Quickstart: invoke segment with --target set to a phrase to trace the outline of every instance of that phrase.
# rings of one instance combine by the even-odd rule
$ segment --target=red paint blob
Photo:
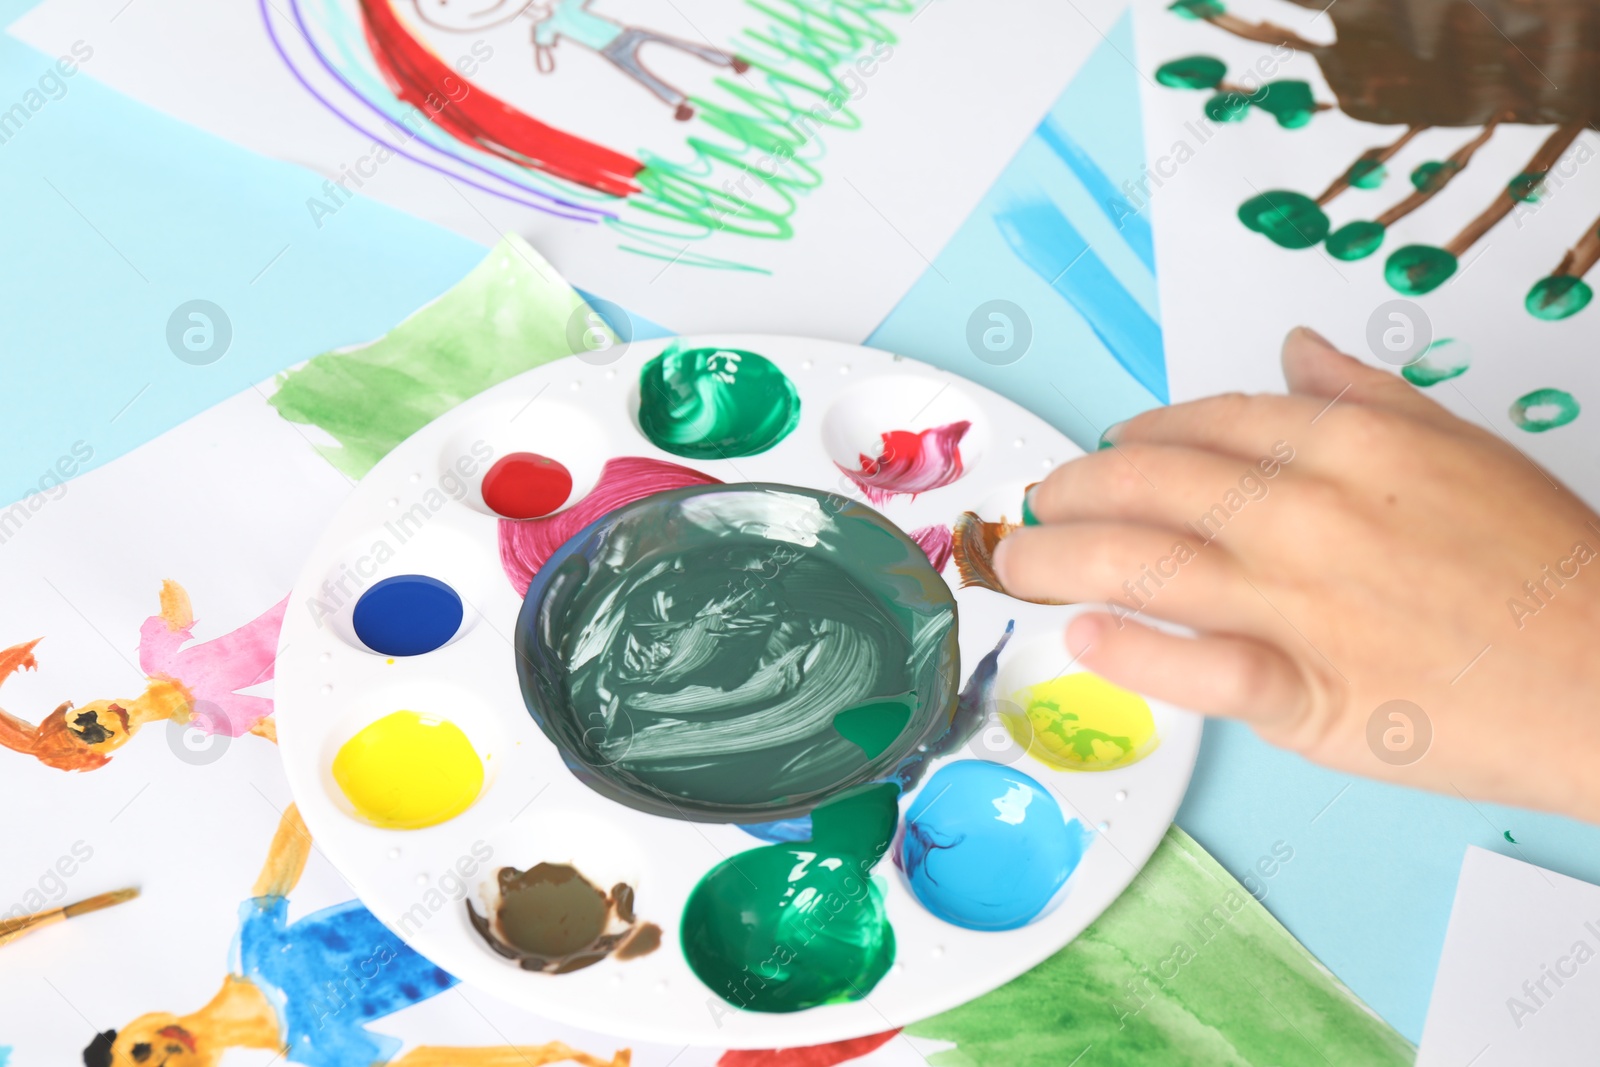
[[[544,456],[527,452],[514,452],[506,455],[494,463],[483,478],[481,489],[485,504],[497,514],[510,519],[529,519],[548,515],[563,505],[571,494],[573,483],[570,472],[559,462]]]
[[[728,1051],[718,1061],[718,1067],[831,1067],[864,1056],[887,1043],[898,1034],[899,1030],[891,1030],[880,1034],[817,1046],[776,1050],[746,1051]]]

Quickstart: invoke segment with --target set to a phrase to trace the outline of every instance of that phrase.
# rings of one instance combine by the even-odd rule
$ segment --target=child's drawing
[[[695,113],[685,93],[661,79],[643,64],[639,54],[644,44],[655,43],[671,47],[712,64],[742,74],[750,68],[746,61],[716,48],[639,27],[625,25],[590,9],[593,0],[525,0],[508,3],[503,0],[479,0],[475,3],[446,0],[417,0],[418,13],[431,25],[448,30],[465,32],[503,23],[523,15],[533,20],[532,37],[538,71],[548,74],[556,70],[555,50],[563,40],[593,50],[672,108],[675,120],[686,121]]]
[[[284,814],[250,898],[243,902],[230,972],[211,1001],[193,1013],[149,1012],[121,1029],[99,1033],[83,1053],[87,1067],[154,1064],[166,1067],[216,1067],[230,1048],[276,1051],[287,1063],[320,1067],[535,1067],[567,1061],[590,1067],[627,1067],[632,1055],[625,1049],[606,1061],[555,1042],[537,1046],[417,1047],[400,1056],[401,1039],[368,1031],[367,1025],[451,988],[457,980],[410,949],[356,900],[345,902],[288,922],[288,898],[301,876],[313,841],[292,804]]]
[[[206,733],[237,737],[250,732],[276,742],[271,699],[238,692],[273,677],[278,637],[288,597],[231,633],[184,648],[192,640],[195,621],[187,592],[177,583],[167,579],[160,590],[160,614],[148,617],[140,628],[139,665],[147,676],[144,692],[130,699],[101,699],[77,707],[67,700],[35,726],[0,709],[0,745],[33,757],[48,766],[64,770],[88,771],[105,765],[113,753],[145,724],[167,720],[190,724]],[[34,651],[42,637],[0,651],[0,684],[19,670],[39,668]]]
[[[1406,127],[1395,140],[1371,147],[1334,175],[1317,197],[1290,190],[1261,191],[1238,208],[1242,224],[1288,249],[1323,245],[1330,256],[1349,262],[1378,251],[1389,228],[1428,203],[1456,177],[1502,125],[1555,126],[1528,161],[1510,175],[1488,204],[1439,244],[1409,244],[1390,252],[1383,271],[1387,284],[1407,297],[1430,293],[1451,278],[1494,227],[1519,207],[1539,201],[1551,170],[1572,148],[1579,163],[1594,153],[1586,143],[1573,144],[1600,112],[1593,80],[1580,72],[1596,58],[1591,42],[1600,31],[1600,8],[1573,0],[1541,0],[1512,6],[1476,4],[1475,0],[1346,0],[1334,6],[1315,0],[1290,0],[1300,6],[1326,12],[1338,35],[1332,44],[1318,44],[1271,22],[1253,23],[1228,13],[1221,0],[1176,0],[1170,10],[1248,40],[1292,49],[1314,56],[1343,113],[1358,121]],[[1308,82],[1284,79],[1255,87],[1230,84],[1224,62],[1206,54],[1173,59],[1156,71],[1157,80],[1168,87],[1211,91],[1204,113],[1214,122],[1239,122],[1254,110],[1265,111],[1288,130],[1305,126],[1330,105],[1314,101]],[[1435,126],[1469,131],[1449,158],[1423,162],[1411,171],[1407,194],[1379,214],[1332,229],[1324,208],[1350,188],[1375,189],[1385,177],[1385,165],[1419,133]],[[1564,319],[1585,308],[1594,294],[1584,277],[1600,260],[1600,218],[1574,236],[1570,249],[1551,249],[1552,271],[1532,283],[1523,303],[1530,314],[1544,320]]]

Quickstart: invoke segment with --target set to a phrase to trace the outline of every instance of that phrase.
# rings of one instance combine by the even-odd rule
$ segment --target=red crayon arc
[[[726,1052],[718,1061],[717,1067],[832,1067],[866,1055],[887,1043],[901,1032],[897,1029],[869,1036],[817,1046],[776,1050],[738,1050]]]
[[[541,122],[503,100],[464,80],[437,54],[407,28],[393,8],[394,0],[360,0],[367,44],[386,82],[399,98],[423,111],[433,123],[461,142],[507,160],[621,198],[640,191],[633,179],[643,168],[642,162]]]

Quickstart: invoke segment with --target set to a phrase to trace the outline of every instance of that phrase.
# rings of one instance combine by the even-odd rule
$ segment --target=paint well
[[[518,668],[528,709],[580,778],[601,793],[632,807],[673,818],[759,824],[802,814],[826,797],[893,772],[907,754],[947,732],[956,702],[957,654],[954,599],[917,543],[869,507],[816,491],[776,485],[696,486],[660,493],[612,512],[553,556],[530,585],[517,631]]]
[[[557,460],[531,452],[514,452],[502,457],[491,466],[482,479],[481,492],[485,504],[501,517],[517,520],[546,516],[564,505],[572,492],[573,478],[568,469]]]
[[[608,893],[597,887],[575,868],[566,864],[539,863],[524,872],[508,866],[497,872],[494,889],[495,903],[488,915],[481,914],[469,900],[466,907],[473,928],[493,950],[527,970],[561,974],[589,967],[611,956],[623,961],[647,954],[660,945],[661,931],[655,924],[639,922],[634,912],[634,890],[621,882]]]
[[[462,598],[445,582],[424,575],[406,574],[382,579],[362,593],[353,610],[352,625],[358,638],[372,651],[388,656],[414,656],[433,651],[449,642],[460,628],[464,615]]]
[[[485,779],[483,762],[463,730],[447,720],[410,710],[398,710],[366,726],[340,748],[332,764],[332,776],[356,813],[371,824],[388,829],[417,829],[442,823],[468,810],[480,794]]]
[[[898,787],[880,783],[848,794],[815,810],[810,839],[790,844],[776,844],[743,852],[714,867],[691,892],[682,917],[681,943],[689,967],[712,992],[740,1009],[763,1012],[787,1012],[862,999],[869,994],[893,964],[896,940],[885,908],[883,886],[869,874],[892,840],[898,816]]]
[[[1047,911],[1082,857],[1093,835],[1076,820],[1067,820],[1050,792],[1036,780],[1017,770],[985,761],[965,760],[945,766],[928,780],[907,814],[899,861],[914,895],[934,915],[957,926],[977,930],[1008,930],[1029,924]]]
[[[1036,760],[1055,770],[1096,771],[1125,767],[1145,757],[1157,747],[1158,739],[1152,711],[1142,696],[1119,687],[1088,671],[1056,677],[1011,694],[1014,710],[1003,711],[1000,717],[1008,732]]]
[[[797,388],[775,364],[758,354],[744,350],[711,348],[683,349],[674,344],[645,364],[640,373],[639,428],[654,445],[676,455],[694,459],[736,458],[766,452],[793,431],[799,420],[801,405]]]

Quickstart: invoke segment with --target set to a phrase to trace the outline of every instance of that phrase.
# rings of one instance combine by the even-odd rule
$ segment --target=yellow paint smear
[[[1152,710],[1141,696],[1113,685],[1093,673],[1081,672],[1063,676],[1018,691],[1010,696],[1018,710],[1002,712],[1000,717],[1011,736],[1021,744],[1026,743],[1029,755],[1055,770],[1100,771],[1127,766],[1143,758],[1158,746]]]
[[[341,747],[332,764],[333,777],[358,814],[376,826],[391,829],[416,829],[443,823],[468,809],[476,801],[484,782],[484,765],[464,732],[453,723],[414,711],[400,710],[369,724]]]

